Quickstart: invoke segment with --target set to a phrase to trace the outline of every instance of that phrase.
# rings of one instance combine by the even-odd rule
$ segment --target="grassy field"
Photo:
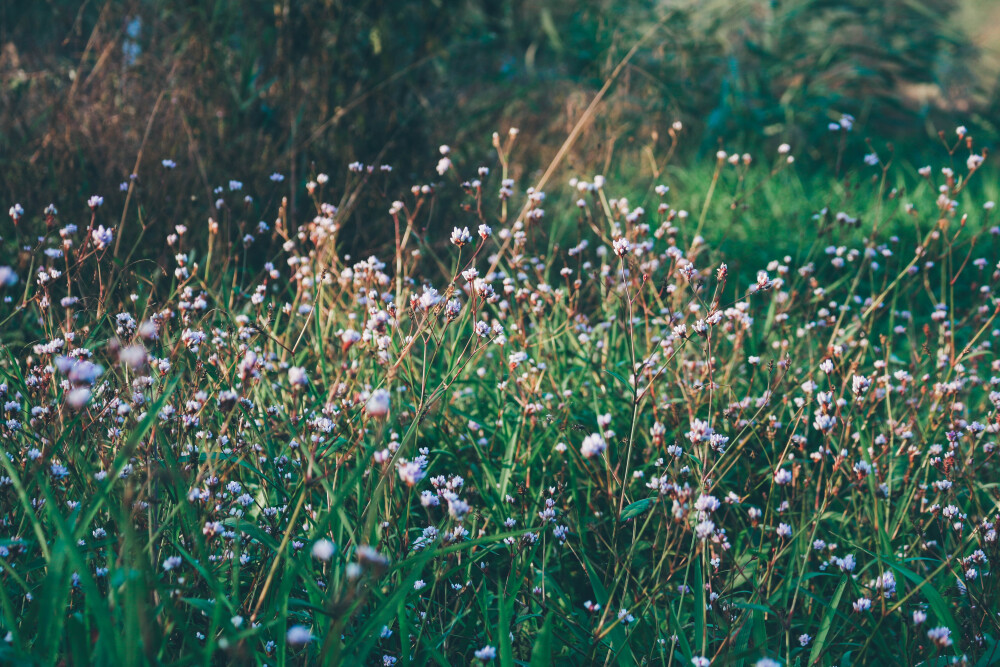
[[[291,186],[312,209],[292,219],[282,198],[288,181],[218,182],[202,223],[148,224],[170,174],[198,166],[149,159],[140,179],[41,211],[12,206],[3,233],[0,374],[3,408],[0,495],[0,661],[9,664],[296,664],[707,665],[994,664],[1000,660],[998,588],[990,569],[998,554],[997,436],[1000,370],[992,345],[999,334],[997,174],[981,166],[971,136],[950,133],[926,169],[874,152],[859,165],[839,159],[851,121],[828,134],[829,176],[798,176],[795,145],[757,156],[721,153],[684,169],[670,164],[671,151],[650,155],[651,168],[596,175],[558,165],[532,183],[508,180],[524,147],[513,130],[495,136],[489,163],[467,162],[460,147],[428,156],[424,178],[414,183],[381,164],[332,165]],[[382,229],[395,243],[379,255],[346,256],[341,239],[360,226]],[[361,201],[379,201],[380,217],[359,217]],[[686,137],[679,124],[669,130],[670,147]]]

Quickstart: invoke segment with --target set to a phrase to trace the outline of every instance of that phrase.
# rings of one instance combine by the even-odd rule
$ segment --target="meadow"
[[[853,120],[847,115],[826,129],[826,176],[799,175],[794,144],[754,154],[723,150],[683,169],[670,162],[686,128],[675,122],[649,173],[608,177],[558,164],[530,182],[511,177],[520,154],[531,151],[509,127],[473,147],[445,146],[426,156],[422,179],[399,176],[388,163],[331,165],[291,185],[280,172],[258,181],[222,180],[198,223],[147,224],[171,175],[196,165],[153,157],[119,187],[32,211],[14,202],[3,234],[0,501],[0,661],[9,664],[294,664],[709,665],[996,664],[999,599],[990,564],[997,558],[997,440],[1000,368],[992,347],[999,334],[996,175],[964,127],[942,134],[931,165],[913,167],[883,146],[855,163],[843,157]],[[342,238],[363,225],[394,240],[374,253],[344,251]],[[288,186],[300,192],[299,216],[289,215]],[[361,200],[380,202],[378,215],[358,214]]]

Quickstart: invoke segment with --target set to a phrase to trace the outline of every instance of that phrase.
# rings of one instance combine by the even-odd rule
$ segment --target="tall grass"
[[[514,166],[518,179],[546,165],[617,63],[652,26],[657,27],[622,73],[577,147],[576,163],[604,170],[613,162],[645,162],[640,150],[652,140],[663,147],[670,122],[680,118],[688,129],[687,154],[712,155],[722,143],[753,151],[773,151],[782,140],[797,144],[800,163],[822,162],[824,126],[846,112],[856,116],[860,132],[897,143],[915,161],[938,129],[964,121],[986,144],[997,139],[997,89],[966,31],[955,28],[954,11],[977,0],[842,0],[655,2],[478,0],[427,3],[313,0],[98,1],[42,0],[3,3],[0,13],[0,196],[36,209],[46,206],[45,193],[70,191],[83,200],[100,184],[125,180],[134,172],[137,152],[196,166],[172,173],[167,189],[197,195],[161,201],[154,214],[165,219],[199,220],[215,200],[209,189],[234,176],[227,167],[241,164],[239,179],[259,183],[277,169],[297,184],[323,165],[378,161],[385,154],[409,180],[422,173],[422,158],[443,142],[478,148],[465,159],[486,159],[482,137],[513,117],[532,147]],[[349,240],[357,252],[385,240],[362,229]],[[289,211],[300,218],[303,202],[296,188],[286,188]]]
[[[552,664],[871,664],[993,663],[997,656],[995,435],[998,429],[996,216],[970,137],[952,139],[935,167],[912,174],[881,154],[816,188],[796,176],[795,147],[757,156],[720,153],[700,168],[674,169],[666,152],[652,156],[661,177],[645,185],[563,170],[544,193],[508,179],[521,152],[515,131],[494,138],[490,164],[464,163],[461,150],[442,147],[434,173],[406,188],[384,164],[345,166],[302,183],[233,181],[218,187],[205,234],[179,223],[166,235],[145,224],[144,183],[174,177],[169,165],[155,165],[117,194],[62,202],[42,213],[11,207],[3,305],[0,599],[3,662],[44,664]],[[339,247],[363,197],[380,198],[384,214],[359,222],[392,230],[393,248],[380,256],[347,256]],[[310,213],[292,217],[283,194],[293,187]],[[435,217],[455,229],[448,240],[426,232]],[[163,243],[162,261],[136,260]],[[139,238],[120,245],[124,224]]]

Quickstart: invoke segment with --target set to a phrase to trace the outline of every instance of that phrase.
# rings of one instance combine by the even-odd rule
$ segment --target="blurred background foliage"
[[[680,157],[714,152],[718,147],[754,151],[792,142],[802,164],[829,162],[827,124],[847,112],[857,117],[853,150],[867,153],[864,136],[905,145],[914,157],[938,143],[937,133],[964,123],[987,146],[998,137],[1000,3],[983,0],[706,0],[695,1],[409,0],[0,0],[0,194],[37,211],[51,200],[105,193],[137,169],[146,190],[162,188],[162,204],[154,213],[175,222],[202,220],[213,199],[212,189],[234,178],[261,186],[275,170],[287,176],[284,186],[292,208],[305,206],[302,184],[319,171],[335,172],[351,161],[392,164],[403,186],[431,179],[439,143],[452,145],[460,164],[490,159],[490,133],[516,125],[521,131],[515,179],[546,165],[616,65],[641,36],[653,31],[620,75],[566,162],[586,174],[608,171],[613,164],[666,152],[668,124],[679,118],[688,127]],[[193,201],[170,201],[171,193],[197,193]],[[179,165],[169,173],[158,166],[168,157]],[[360,226],[358,244],[372,242]]]

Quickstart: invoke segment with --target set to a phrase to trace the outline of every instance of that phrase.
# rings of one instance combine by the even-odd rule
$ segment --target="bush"
[[[966,37],[950,26],[953,0],[868,2],[816,0],[680,3],[533,3],[495,0],[455,3],[335,3],[324,0],[180,2],[176,0],[88,3],[48,0],[7,6],[2,18],[5,38],[0,64],[0,193],[33,209],[45,206],[41,193],[71,187],[83,199],[99,184],[123,181],[134,173],[158,186],[159,173],[151,168],[165,158],[190,167],[172,175],[167,191],[191,193],[197,200],[175,199],[154,213],[165,227],[180,219],[200,226],[215,200],[212,190],[232,178],[257,183],[276,171],[286,174],[289,212],[299,215],[299,188],[319,165],[383,161],[387,154],[407,181],[421,173],[440,142],[479,147],[492,130],[515,118],[532,150],[518,166],[518,177],[546,164],[625,53],[653,28],[617,81],[571,157],[576,164],[646,163],[642,150],[651,142],[662,149],[668,125],[680,117],[698,139],[687,150],[712,155],[721,142],[759,151],[789,140],[804,149],[799,160],[821,160],[820,140],[826,124],[849,112],[857,118],[859,130],[922,150],[927,135],[954,124],[951,110],[961,105],[962,116],[989,118],[987,99],[972,85],[976,56]],[[913,100],[916,85],[936,86],[954,106],[940,111]],[[387,240],[361,228],[356,235],[356,251]],[[970,126],[982,143],[992,140],[996,128]],[[483,151],[467,159],[486,159]]]

